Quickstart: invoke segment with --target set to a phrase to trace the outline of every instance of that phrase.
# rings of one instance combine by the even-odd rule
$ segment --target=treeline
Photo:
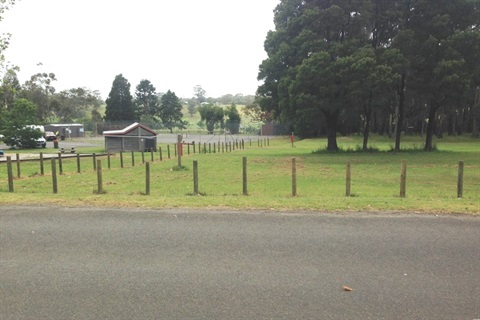
[[[297,134],[303,137],[326,135],[328,139],[328,150],[337,150],[336,137],[338,133],[345,134],[360,132],[364,135],[363,149],[367,149],[369,133],[374,132],[395,136],[395,149],[399,151],[401,132],[407,132],[425,135],[425,151],[433,150],[433,135],[471,133],[477,137],[480,118],[479,94],[480,90],[480,10],[478,2],[469,0],[370,0],[358,1],[336,0],[282,0],[274,12],[275,30],[268,33],[265,42],[265,49],[269,57],[261,63],[258,79],[265,81],[257,90],[258,101],[263,111],[271,115],[277,121],[287,125]]]

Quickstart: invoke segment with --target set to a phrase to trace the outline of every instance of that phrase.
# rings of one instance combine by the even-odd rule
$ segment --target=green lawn
[[[437,151],[429,153],[418,151],[423,142],[418,138],[406,137],[401,148],[409,150],[397,154],[389,151],[394,142],[385,137],[373,136],[370,144],[380,151],[371,153],[347,152],[331,153],[315,151],[325,148],[325,139],[311,139],[297,141],[293,148],[288,138],[271,139],[269,147],[259,148],[255,142],[250,146],[247,141],[245,150],[236,150],[230,153],[193,154],[183,157],[184,170],[173,170],[177,165],[177,159],[171,159],[167,159],[165,145],[161,145],[163,152],[163,161],[159,161],[159,152],[155,153],[153,163],[149,153],[144,155],[146,161],[150,162],[151,178],[151,195],[145,195],[145,167],[140,153],[135,153],[135,166],[132,166],[131,153],[124,153],[124,169],[120,168],[120,154],[111,157],[111,169],[107,164],[107,157],[101,157],[104,194],[97,194],[97,174],[94,170],[92,158],[81,158],[81,174],[77,173],[77,159],[63,159],[62,164],[64,174],[58,176],[59,194],[52,194],[51,162],[45,162],[45,176],[40,176],[39,162],[21,162],[21,179],[14,179],[14,193],[8,191],[7,168],[5,163],[0,164],[0,204],[56,204],[64,206],[97,206],[163,208],[181,207],[192,208],[218,208],[292,210],[349,211],[382,211],[480,214],[480,141],[467,138],[447,138],[436,141]],[[361,143],[361,136],[338,138],[339,145],[343,150],[356,149]],[[457,199],[458,161],[464,161],[464,178],[463,199]],[[401,160],[407,161],[407,177],[406,198],[400,198]],[[242,194],[242,157],[248,157],[248,197]],[[193,178],[192,165],[194,160],[198,161],[200,195],[193,195]],[[345,197],[346,161],[350,161],[352,170],[351,197]],[[292,197],[292,160],[295,156],[297,165],[297,197]],[[102,153],[101,149],[89,148],[83,150],[79,148],[77,152]],[[16,177],[17,168],[15,163],[12,169]]]

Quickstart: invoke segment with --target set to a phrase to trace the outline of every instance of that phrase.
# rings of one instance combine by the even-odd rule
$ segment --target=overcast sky
[[[57,91],[79,87],[84,87],[99,91],[104,99],[108,96],[115,76],[121,73],[131,83],[131,94],[141,79],[149,79],[159,92],[173,91],[180,97],[192,97],[194,85],[201,85],[209,97],[219,97],[225,94],[256,94],[258,66],[266,56],[263,45],[267,32],[274,29],[273,10],[281,0],[134,0],[20,0],[8,11],[4,13],[4,19],[0,24],[0,33],[12,33],[11,44],[5,53],[6,60],[21,68],[19,77],[22,84],[37,72],[54,72],[58,80],[55,84]]]

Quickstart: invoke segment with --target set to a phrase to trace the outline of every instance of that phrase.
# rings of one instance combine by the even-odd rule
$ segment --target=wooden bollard
[[[198,161],[193,161],[193,180],[194,190],[194,194],[197,195],[199,194],[198,175]]]
[[[62,175],[63,173],[63,169],[62,158],[61,153],[58,153],[58,160],[59,170],[59,174]]]
[[[243,171],[242,169],[243,175],[243,195],[246,196],[248,195],[247,182],[247,157],[243,157]]]
[[[151,162],[155,161],[154,160],[154,151],[152,147],[150,150],[151,158]]]
[[[78,152],[76,157],[77,159],[77,173],[81,173],[81,166],[80,155]]]
[[[109,152],[107,155],[107,164],[109,171],[111,168],[111,155]]]
[[[150,195],[150,164],[148,161],[146,164],[146,195]]]
[[[58,185],[56,169],[56,162],[54,158],[51,159],[52,177],[53,193],[56,194],[58,193]]]
[[[103,192],[103,184],[102,169],[102,165],[101,160],[97,160],[96,170],[97,172],[97,192],[98,194],[102,194]]]
[[[406,180],[407,170],[406,161],[404,160],[402,160],[401,165],[401,174],[400,193],[400,197],[405,198],[406,196]]]
[[[44,161],[43,152],[40,152],[40,173],[43,177],[44,173]]]
[[[18,152],[16,155],[17,172],[17,178],[20,179],[21,177],[21,173],[20,160],[20,156]]]
[[[297,196],[297,181],[296,164],[296,158],[292,158],[292,196]]]
[[[120,164],[121,168],[124,168],[123,155],[123,151],[120,151]]]
[[[196,146],[195,141],[192,142],[193,148],[193,152],[195,155],[196,151]]]
[[[346,164],[346,197],[350,197],[351,195],[351,165],[350,161],[347,161]]]
[[[10,156],[7,156],[7,170],[8,178],[9,192],[14,192],[13,175],[12,165],[12,161]]]
[[[463,161],[459,161],[458,170],[457,190],[457,198],[459,198],[459,199],[463,197],[463,181],[464,167],[464,163]]]
[[[163,161],[162,150],[161,146],[160,148],[159,146],[159,151],[160,161]]]
[[[132,167],[136,166],[135,165],[135,157],[134,150],[131,150],[131,155]]]
[[[168,159],[170,159],[171,158],[170,153],[170,145],[167,145],[167,151]]]
[[[92,155],[93,169],[96,170],[97,166],[96,154],[94,152]]]
[[[178,168],[181,168],[182,166],[182,144],[183,136],[181,135],[177,135],[177,143],[176,147],[178,156]]]

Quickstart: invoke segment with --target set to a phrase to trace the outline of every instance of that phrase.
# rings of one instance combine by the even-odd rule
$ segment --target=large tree
[[[426,129],[425,151],[433,150],[433,138],[437,116],[437,111],[441,108],[450,108],[456,104],[464,91],[468,90],[471,79],[468,72],[465,68],[465,58],[452,40],[456,34],[470,31],[478,27],[479,19],[479,12],[474,1],[464,0],[417,0],[408,3],[405,11],[406,21],[404,30],[410,34],[409,50],[407,54],[411,67],[411,72],[408,82],[408,87],[413,91],[426,107],[427,131]],[[467,42],[462,45],[471,46]]]
[[[224,122],[223,123],[224,115],[224,111],[221,107],[215,106],[211,104],[205,104],[207,105],[202,105],[198,110],[200,114],[202,122],[203,121],[205,121],[208,133],[213,135],[214,129],[216,124],[220,124],[223,128]]]
[[[139,82],[136,88],[134,101],[136,114],[138,119],[140,119],[143,117],[152,117],[158,112],[159,102],[158,96],[156,92],[156,89],[153,85],[149,80],[144,79]]]
[[[171,134],[173,132],[173,128],[176,127],[183,128],[184,124],[182,121],[183,114],[182,111],[182,105],[179,99],[174,92],[169,90],[160,98],[160,106],[158,116],[161,118],[164,125],[166,127],[170,130]]]
[[[265,43],[265,49],[269,57],[261,63],[258,79],[265,82],[257,90],[262,108],[267,111],[272,111],[274,116],[294,128],[298,119],[307,113],[309,120],[316,119],[319,126],[323,121],[326,128],[328,140],[327,150],[337,150],[336,134],[338,129],[339,116],[343,110],[349,107],[347,100],[348,74],[348,60],[357,48],[368,44],[370,34],[367,21],[371,8],[370,1],[361,2],[341,1],[318,1],[284,0],[275,9],[275,30],[268,33]]]
[[[31,76],[30,80],[27,80],[24,84],[22,90],[21,97],[31,101],[37,105],[38,118],[42,121],[47,121],[49,117],[53,116],[53,112],[51,103],[52,97],[56,90],[53,84],[57,80],[54,73],[48,73],[44,72],[42,73],[37,73]]]
[[[55,119],[61,122],[72,122],[77,119],[86,117],[88,109],[98,110],[102,102],[98,91],[93,91],[86,88],[73,88],[68,90],[63,90],[54,96],[52,102],[52,111],[55,115]]]
[[[134,110],[133,104],[133,100],[132,96],[130,92],[130,84],[126,78],[124,78],[122,74],[118,74],[115,78],[113,82],[111,90],[108,97],[106,101],[105,120],[110,121],[132,121],[136,120],[136,116]]]
[[[240,125],[241,121],[241,117],[239,113],[235,104],[233,104],[227,108],[224,112],[225,116],[226,116],[225,127],[229,130],[231,134],[238,134],[239,132]]]
[[[4,135],[6,144],[12,146],[20,146],[28,148],[32,148],[36,146],[36,140],[42,136],[42,132],[31,126],[38,123],[37,112],[37,106],[33,103],[25,99],[17,99],[9,110],[4,110],[2,117],[0,120],[0,133]]]

